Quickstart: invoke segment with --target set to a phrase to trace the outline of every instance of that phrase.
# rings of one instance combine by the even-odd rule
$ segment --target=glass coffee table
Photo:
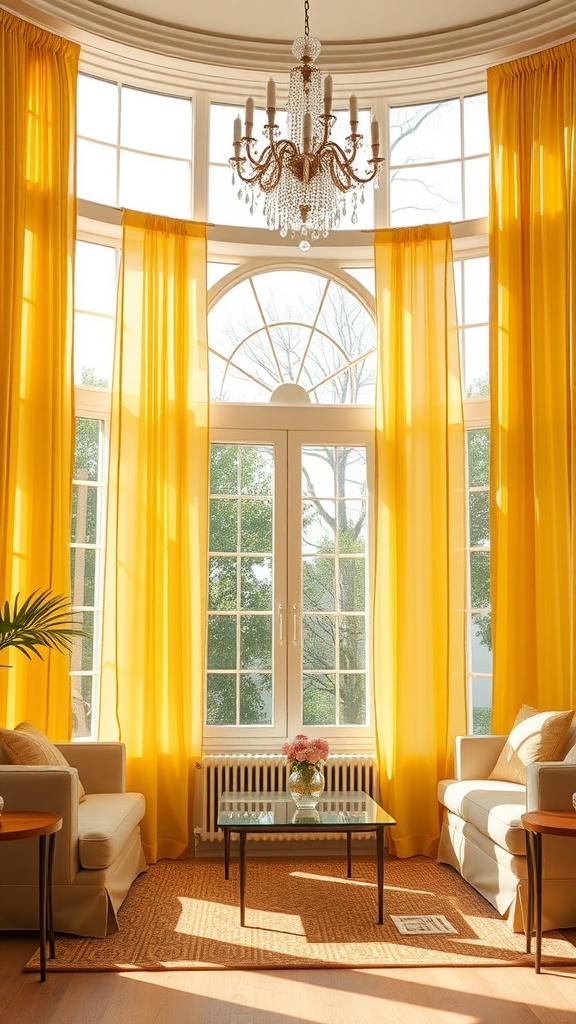
[[[396,824],[395,820],[369,796],[363,792],[324,792],[315,809],[298,809],[288,794],[276,792],[225,792],[221,795],[217,825],[224,832],[225,855],[225,879],[229,879],[230,851],[230,838],[232,833],[239,834],[239,869],[240,923],[244,926],[245,918],[246,856],[246,841],[248,834],[285,833],[345,833],[347,842],[347,877],[352,877],[352,834],[360,832],[376,832],[378,911],[378,925],[383,923],[384,860],[384,830]]]

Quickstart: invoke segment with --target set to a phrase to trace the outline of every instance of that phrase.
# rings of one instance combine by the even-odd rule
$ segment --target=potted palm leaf
[[[31,659],[33,654],[43,659],[43,648],[56,650],[65,653],[70,651],[73,638],[87,635],[72,615],[70,600],[64,595],[54,593],[51,589],[33,591],[22,603],[18,593],[12,604],[7,600],[0,608],[0,650],[12,647]]]

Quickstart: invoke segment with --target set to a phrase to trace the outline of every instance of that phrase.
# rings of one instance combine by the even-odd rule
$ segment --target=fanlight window
[[[302,401],[325,404],[374,404],[376,358],[374,320],[368,309],[358,297],[341,284],[319,273],[296,270],[274,270],[253,275],[232,286],[212,308],[208,321],[211,398],[218,401],[266,403],[274,398],[284,401],[287,394],[300,394]]]

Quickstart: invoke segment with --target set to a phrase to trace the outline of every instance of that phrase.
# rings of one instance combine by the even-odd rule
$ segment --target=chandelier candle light
[[[290,770],[288,781],[288,789],[293,800],[298,808],[315,808],[324,789],[325,784],[324,775],[320,768],[325,766],[329,750],[329,744],[323,739],[309,739],[305,734],[298,734],[290,741],[285,743],[282,748],[282,754],[288,757]]]
[[[358,131],[358,99],[353,93],[349,100],[350,133],[343,148],[330,138],[336,118],[332,113],[333,80],[330,74],[323,77],[314,63],[322,48],[319,40],[309,36],[309,0],[305,0],[305,35],[295,40],[291,50],[300,63],[291,69],[287,108],[288,138],[282,139],[276,122],[276,84],[272,78],[267,82],[266,121],[262,132],[268,143],[260,154],[253,135],[254,115],[254,99],[246,99],[244,133],[240,116],[235,117],[233,129],[234,156],[230,159],[233,185],[237,174],[241,182],[238,197],[248,203],[253,214],[258,195],[264,194],[264,212],[269,230],[279,229],[281,237],[301,235],[300,249],[308,251],[310,243],[339,225],[341,217],[346,214],[346,194],[350,192],[352,201],[352,223],[357,224],[357,202],[364,201],[363,186],[373,181],[376,188],[383,158],[380,154],[379,123],[374,118],[371,123],[371,156],[363,176],[355,168],[355,161],[363,147],[363,136]]]

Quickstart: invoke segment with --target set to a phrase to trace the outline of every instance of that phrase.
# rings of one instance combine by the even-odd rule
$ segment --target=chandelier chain
[[[305,28],[304,30],[305,34],[305,38],[309,38],[309,12],[310,4],[309,0],[305,0],[304,6],[305,16]]]

